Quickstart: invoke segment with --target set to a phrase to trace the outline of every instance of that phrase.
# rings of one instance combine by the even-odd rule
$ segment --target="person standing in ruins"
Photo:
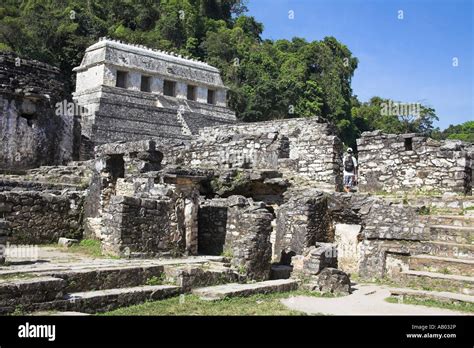
[[[343,170],[344,190],[346,192],[350,192],[355,185],[357,180],[357,161],[353,155],[353,150],[349,147],[346,155],[343,159],[343,164],[344,172]]]

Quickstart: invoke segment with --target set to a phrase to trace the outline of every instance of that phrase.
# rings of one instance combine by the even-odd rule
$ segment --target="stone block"
[[[75,239],[71,239],[62,237],[58,239],[58,245],[62,247],[67,247],[65,248],[71,247],[71,246],[79,243],[79,240]]]
[[[329,267],[337,267],[337,251],[334,245],[330,243],[317,243],[316,246],[309,247],[303,255],[299,255],[292,257],[292,264],[294,272],[298,274],[299,273],[310,275],[316,275],[320,273],[324,268]]]
[[[345,272],[354,273],[358,273],[358,264],[360,256],[360,241],[361,225],[340,224],[336,224],[335,229],[335,242],[337,245],[338,268]]]
[[[326,293],[341,294],[351,294],[351,286],[350,277],[344,272],[340,270],[333,268],[324,268],[321,272],[317,277],[316,281],[312,290],[315,290]]]

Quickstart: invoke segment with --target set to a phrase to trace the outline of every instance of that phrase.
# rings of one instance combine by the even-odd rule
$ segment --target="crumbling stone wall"
[[[87,222],[91,229],[90,234],[101,240],[104,253],[122,256],[143,256],[170,255],[177,256],[183,254],[193,255],[197,253],[198,182],[202,179],[199,173],[184,171],[175,172],[160,170],[163,156],[160,146],[154,140],[147,141],[110,143],[96,148],[95,172],[93,182],[93,198],[88,198]]]
[[[397,135],[391,134],[383,134],[379,131],[364,132],[361,138],[357,140],[359,155],[359,187],[361,191],[370,192],[383,191],[387,192],[410,191],[443,192],[452,192],[472,195],[472,179],[471,156],[462,143],[458,141],[445,141],[439,142],[432,139],[412,134]]]
[[[250,200],[237,196],[233,196],[229,198],[230,203],[226,236],[226,242],[223,249],[230,251],[232,258],[232,264],[237,267],[247,276],[252,279],[261,280],[268,279],[270,272],[271,250],[270,236],[272,229],[271,223],[273,216],[268,210],[263,203],[254,203]]]
[[[338,246],[338,260],[340,253],[344,262],[344,270],[359,274],[363,278],[381,278],[385,276],[390,276],[405,264],[409,255],[423,252],[425,247],[421,242],[429,239],[429,229],[425,221],[419,214],[419,208],[403,204],[403,202],[393,202],[384,198],[360,194],[335,193],[328,196],[328,207],[335,229],[336,236],[335,241]]]
[[[41,165],[48,165],[61,164],[71,160],[75,149],[77,138],[75,134],[77,124],[73,118],[64,113],[56,113],[56,103],[60,103],[66,100],[65,86],[58,69],[49,65],[36,61],[21,59],[10,53],[0,53],[0,169],[21,169],[37,167]]]
[[[118,196],[112,196],[106,212],[102,216],[102,248],[104,253],[121,256],[131,256],[143,254],[149,256],[170,255],[177,256],[184,252],[184,245],[185,237],[182,230],[178,228],[179,218],[175,211],[175,202],[168,198],[156,199],[142,199],[134,197]]]
[[[297,176],[312,182],[312,183],[332,190],[341,188],[342,182],[341,161],[342,143],[335,134],[335,128],[315,117],[308,119],[294,119],[232,125],[204,128],[200,130],[199,139],[191,142],[189,146],[184,150],[179,162],[180,164],[200,167],[211,167],[219,169],[238,168],[277,169],[287,173],[291,176]]]
[[[361,257],[359,268],[359,276],[367,278],[380,278],[393,272],[389,263],[389,258],[397,258],[401,264],[411,254],[421,253],[424,246],[418,242],[429,239],[429,229],[424,221],[420,218],[416,208],[405,206],[401,204],[397,205],[381,200],[373,204],[368,214],[362,217],[364,228],[362,232]]]
[[[191,142],[190,147],[183,152],[183,162],[192,166],[211,168],[277,168],[282,139],[277,132],[254,135],[256,136],[236,134],[232,136],[215,139],[200,138]]]
[[[11,231],[11,236],[9,240],[12,243],[41,244],[56,243],[60,237],[75,238],[82,238],[82,219],[83,193],[76,191],[69,191],[62,193],[57,192],[19,191],[6,191],[0,193],[0,214],[10,223]]]
[[[290,264],[292,256],[298,255],[302,255],[307,248],[316,244],[316,242],[334,242],[334,231],[331,224],[331,217],[328,212],[328,208],[327,197],[322,192],[312,191],[291,196],[288,201],[280,206],[277,211],[276,232],[275,243],[273,251],[273,259],[283,264]]]
[[[270,274],[271,258],[271,246],[270,237],[272,230],[271,222],[275,218],[262,202],[255,202],[242,196],[231,196],[224,199],[220,198],[207,201],[201,204],[199,212],[199,249],[203,254],[208,252],[214,255],[220,253],[231,258],[231,263],[244,275],[257,280],[263,280],[268,278]]]

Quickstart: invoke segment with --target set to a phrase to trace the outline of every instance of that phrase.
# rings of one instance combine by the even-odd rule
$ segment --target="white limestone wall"
[[[103,65],[104,69],[104,73],[103,84],[109,86],[115,86],[116,82],[116,68],[112,66],[107,65]]]
[[[227,92],[225,89],[221,89],[216,91],[215,99],[216,101],[216,105],[219,106],[225,107],[227,106],[226,99]]]
[[[197,87],[196,96],[196,101],[199,102],[203,103],[207,103],[207,93],[208,89],[205,87],[199,86]]]
[[[97,66],[93,66],[83,71],[78,72],[77,76],[76,87],[76,92],[80,92],[89,89],[101,86],[104,80],[104,65],[99,65]]]
[[[151,92],[157,94],[163,95],[163,91],[164,79],[160,77],[153,76],[152,78],[151,85]]]
[[[187,83],[183,82],[177,82],[176,85],[176,98],[183,99],[187,99]]]
[[[143,74],[136,72],[130,71],[128,72],[127,81],[127,89],[138,91],[140,91],[141,83],[141,75]]]

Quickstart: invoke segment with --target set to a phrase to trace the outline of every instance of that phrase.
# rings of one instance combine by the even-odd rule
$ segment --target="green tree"
[[[437,131],[434,137],[440,140],[447,139],[454,139],[461,140],[467,142],[474,143],[474,121],[468,121],[458,125],[451,125],[443,131]]]

